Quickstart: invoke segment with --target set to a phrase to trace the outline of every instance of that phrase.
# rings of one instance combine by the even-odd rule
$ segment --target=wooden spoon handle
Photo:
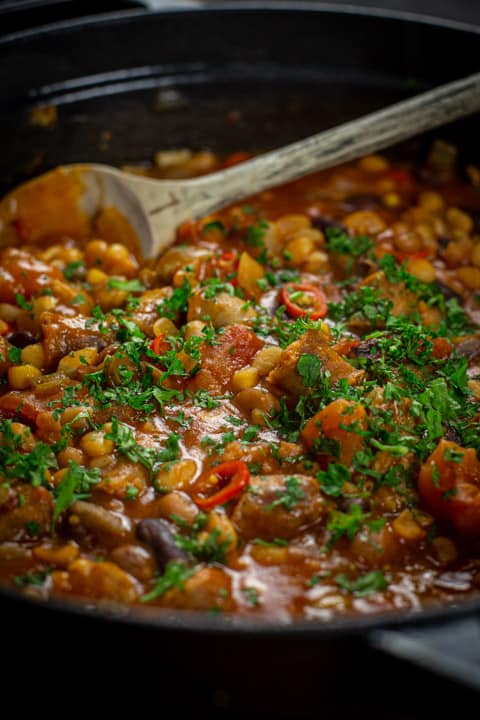
[[[195,181],[196,191],[201,193],[190,196],[195,214],[208,213],[265,189],[305,175],[311,172],[334,166],[382,149],[418,134],[480,110],[480,72],[458,81],[442,86],[363,117],[299,141],[229,169]]]

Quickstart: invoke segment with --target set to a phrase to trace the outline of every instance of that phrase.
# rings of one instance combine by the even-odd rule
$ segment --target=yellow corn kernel
[[[45,362],[45,355],[42,343],[37,343],[28,345],[22,349],[21,354],[21,362],[32,365],[40,369],[44,366]]]
[[[87,455],[92,458],[98,458],[112,453],[115,446],[113,440],[107,439],[102,431],[92,431],[85,434],[80,441],[80,447],[85,453]]]
[[[0,320],[0,335],[5,335],[7,332],[9,328],[9,327],[8,323],[1,319]]]
[[[384,195],[382,199],[384,205],[389,208],[394,208],[398,207],[401,203],[401,198],[396,192],[391,192]]]
[[[283,352],[281,348],[277,346],[267,346],[258,351],[253,361],[253,365],[257,370],[260,377],[267,375],[278,363]]]
[[[106,273],[101,270],[97,268],[93,268],[88,271],[86,278],[87,282],[92,285],[96,285],[106,283],[108,277]]]
[[[167,318],[160,318],[156,320],[153,326],[153,332],[156,337],[163,335],[167,336],[178,335],[179,331],[175,324],[171,320]]]
[[[382,172],[388,170],[390,166],[388,161],[380,155],[370,155],[364,157],[360,159],[359,163],[359,167],[364,171],[370,173],[377,173]]]
[[[237,371],[233,376],[232,381],[232,386],[234,391],[237,392],[253,387],[257,384],[259,375],[257,368],[253,366],[250,366]]]
[[[8,369],[8,380],[9,384],[12,389],[21,390],[31,387],[34,379],[40,376],[41,372],[37,367],[27,364],[28,365],[14,366]]]
[[[85,365],[91,365],[94,361],[98,353],[96,348],[88,347],[80,350],[74,351],[63,357],[59,362],[58,367],[58,371],[70,377],[74,377],[79,368]]]

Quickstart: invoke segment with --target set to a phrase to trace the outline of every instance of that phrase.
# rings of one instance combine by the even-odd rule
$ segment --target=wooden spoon
[[[82,195],[78,203],[91,216],[100,208],[115,207],[128,219],[139,239],[144,257],[155,257],[174,241],[176,227],[185,220],[210,213],[267,188],[273,187],[315,171],[353,160],[363,155],[377,151],[418,134],[480,110],[480,73],[455,81],[373,113],[260,156],[231,168],[195,179],[181,180],[157,180],[126,173],[105,165],[68,165],[39,177],[27,184],[30,189],[54,173],[73,174],[82,181]]]

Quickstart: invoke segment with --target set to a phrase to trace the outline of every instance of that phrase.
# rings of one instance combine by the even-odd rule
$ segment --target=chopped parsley
[[[194,570],[182,562],[172,562],[168,563],[162,575],[157,579],[154,587],[150,592],[145,594],[140,598],[141,602],[148,602],[160,598],[170,590],[176,588],[181,590],[185,590],[185,582],[193,575]]]

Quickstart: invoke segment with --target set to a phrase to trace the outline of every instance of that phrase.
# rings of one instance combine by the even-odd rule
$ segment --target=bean
[[[122,569],[142,582],[150,580],[155,574],[155,562],[151,552],[139,545],[127,544],[115,548],[110,555],[110,560],[115,563]]]
[[[148,518],[138,522],[136,533],[138,539],[153,548],[160,571],[162,571],[168,563],[173,561],[180,562],[189,562],[189,556],[176,545],[174,532],[171,524],[166,520],[159,518]]]
[[[83,525],[85,529],[91,532],[108,544],[112,542],[116,544],[120,538],[128,538],[131,533],[131,521],[125,516],[115,513],[95,504],[83,501],[76,501],[71,508],[71,513],[69,517],[69,522],[72,528],[79,525]]]
[[[31,333],[27,332],[22,332],[18,331],[20,332],[15,332],[9,335],[8,340],[14,346],[22,349],[26,347],[35,343],[36,339]]]

